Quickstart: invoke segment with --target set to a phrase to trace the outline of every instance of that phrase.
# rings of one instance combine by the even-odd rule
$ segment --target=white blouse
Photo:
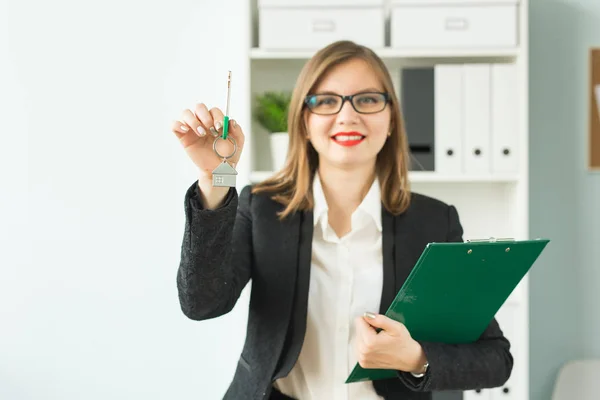
[[[351,231],[340,239],[328,223],[328,208],[319,177],[317,173],[313,185],[314,203],[314,228],[306,334],[299,358],[288,376],[277,380],[274,385],[280,392],[297,399],[306,400],[316,399],[347,400],[378,400],[383,398],[377,395],[371,381],[345,384],[346,379],[358,361],[354,345],[355,335],[354,319],[368,311],[379,312],[383,281],[381,205],[379,183],[376,179],[362,202],[351,216]]]

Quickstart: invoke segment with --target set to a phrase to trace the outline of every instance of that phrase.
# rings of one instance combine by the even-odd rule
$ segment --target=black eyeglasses
[[[352,95],[345,96],[334,94],[314,94],[306,96],[304,103],[311,112],[321,115],[332,115],[340,112],[345,102],[349,101],[356,112],[363,114],[371,114],[383,111],[390,100],[388,93],[374,92],[364,92]]]

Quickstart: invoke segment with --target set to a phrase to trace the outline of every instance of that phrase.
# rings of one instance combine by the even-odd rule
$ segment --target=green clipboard
[[[431,243],[427,245],[414,267],[385,314],[388,318],[404,323],[414,340],[446,343],[450,344],[469,343],[476,341],[486,328],[506,300],[530,269],[548,243],[549,239],[541,239],[517,241],[512,239],[492,239],[454,243]],[[397,371],[384,369],[364,369],[357,363],[347,379],[346,383],[393,378],[397,377]]]

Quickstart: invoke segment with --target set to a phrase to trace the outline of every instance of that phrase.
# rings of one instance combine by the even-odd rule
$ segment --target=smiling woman
[[[334,115],[340,113],[346,101],[352,104],[352,108],[358,113],[363,114],[372,114],[379,113],[385,109],[389,97],[386,93],[372,92],[368,91],[373,89],[368,89],[352,95],[324,94],[316,94],[307,96],[306,101],[307,107],[311,113],[324,116]],[[330,137],[337,143],[343,146],[355,146],[362,142],[367,136],[363,133],[356,131],[351,131],[347,132],[337,132]]]
[[[387,104],[388,95],[374,70],[367,62],[361,59],[351,59],[332,68],[314,89],[317,97],[325,95],[325,100],[333,99],[324,105],[316,102],[314,107],[307,107],[309,112],[305,114],[308,139],[319,155],[319,170],[322,175],[324,170],[341,169],[357,174],[375,175],[377,157],[389,136],[391,111]],[[371,87],[379,87],[378,92],[369,93]],[[314,104],[310,100],[316,95],[307,95],[308,104]],[[354,79],[355,76],[362,76],[361,80]],[[317,93],[341,93],[320,95]],[[351,152],[347,148],[352,147]]]
[[[236,189],[213,188],[203,176],[188,189],[185,200],[186,227],[177,279],[181,309],[190,319],[201,320],[219,317],[232,310],[246,284],[253,280],[245,344],[225,399],[268,399],[431,400],[433,391],[478,389],[503,385],[511,374],[513,362],[509,344],[495,318],[476,342],[463,345],[416,341],[405,325],[384,315],[428,242],[462,242],[463,230],[455,207],[433,198],[411,192],[408,185],[408,148],[399,106],[389,74],[382,61],[369,49],[345,40],[323,48],[303,67],[289,104],[288,125],[291,146],[285,166],[276,176],[254,187],[246,186],[239,195]],[[201,171],[218,160],[209,151],[205,136],[197,133],[199,125],[209,129],[223,119],[222,111],[200,105],[194,111],[186,110],[173,129],[180,129],[183,122],[192,129],[176,132],[178,137],[189,135],[187,151]],[[344,383],[357,361],[362,367],[393,369],[393,378],[348,384]],[[239,124],[230,133],[240,142],[245,140]]]
[[[372,50],[348,41],[339,41],[321,50],[307,63],[301,72],[290,103],[288,118],[288,130],[290,137],[290,150],[285,167],[271,178],[255,186],[253,193],[273,193],[274,199],[287,207],[279,214],[282,218],[296,211],[312,209],[312,183],[316,174],[339,173],[352,178],[352,182],[367,182],[377,176],[384,205],[392,214],[399,214],[409,206],[410,190],[408,179],[408,143],[391,77],[384,63]],[[359,191],[364,195],[368,187],[360,187]],[[340,176],[337,181],[344,180]]]

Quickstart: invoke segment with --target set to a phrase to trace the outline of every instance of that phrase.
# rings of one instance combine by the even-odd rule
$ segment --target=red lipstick
[[[332,136],[331,139],[338,144],[342,146],[347,147],[356,146],[364,140],[365,136],[358,132],[352,131],[350,132],[339,132]]]

